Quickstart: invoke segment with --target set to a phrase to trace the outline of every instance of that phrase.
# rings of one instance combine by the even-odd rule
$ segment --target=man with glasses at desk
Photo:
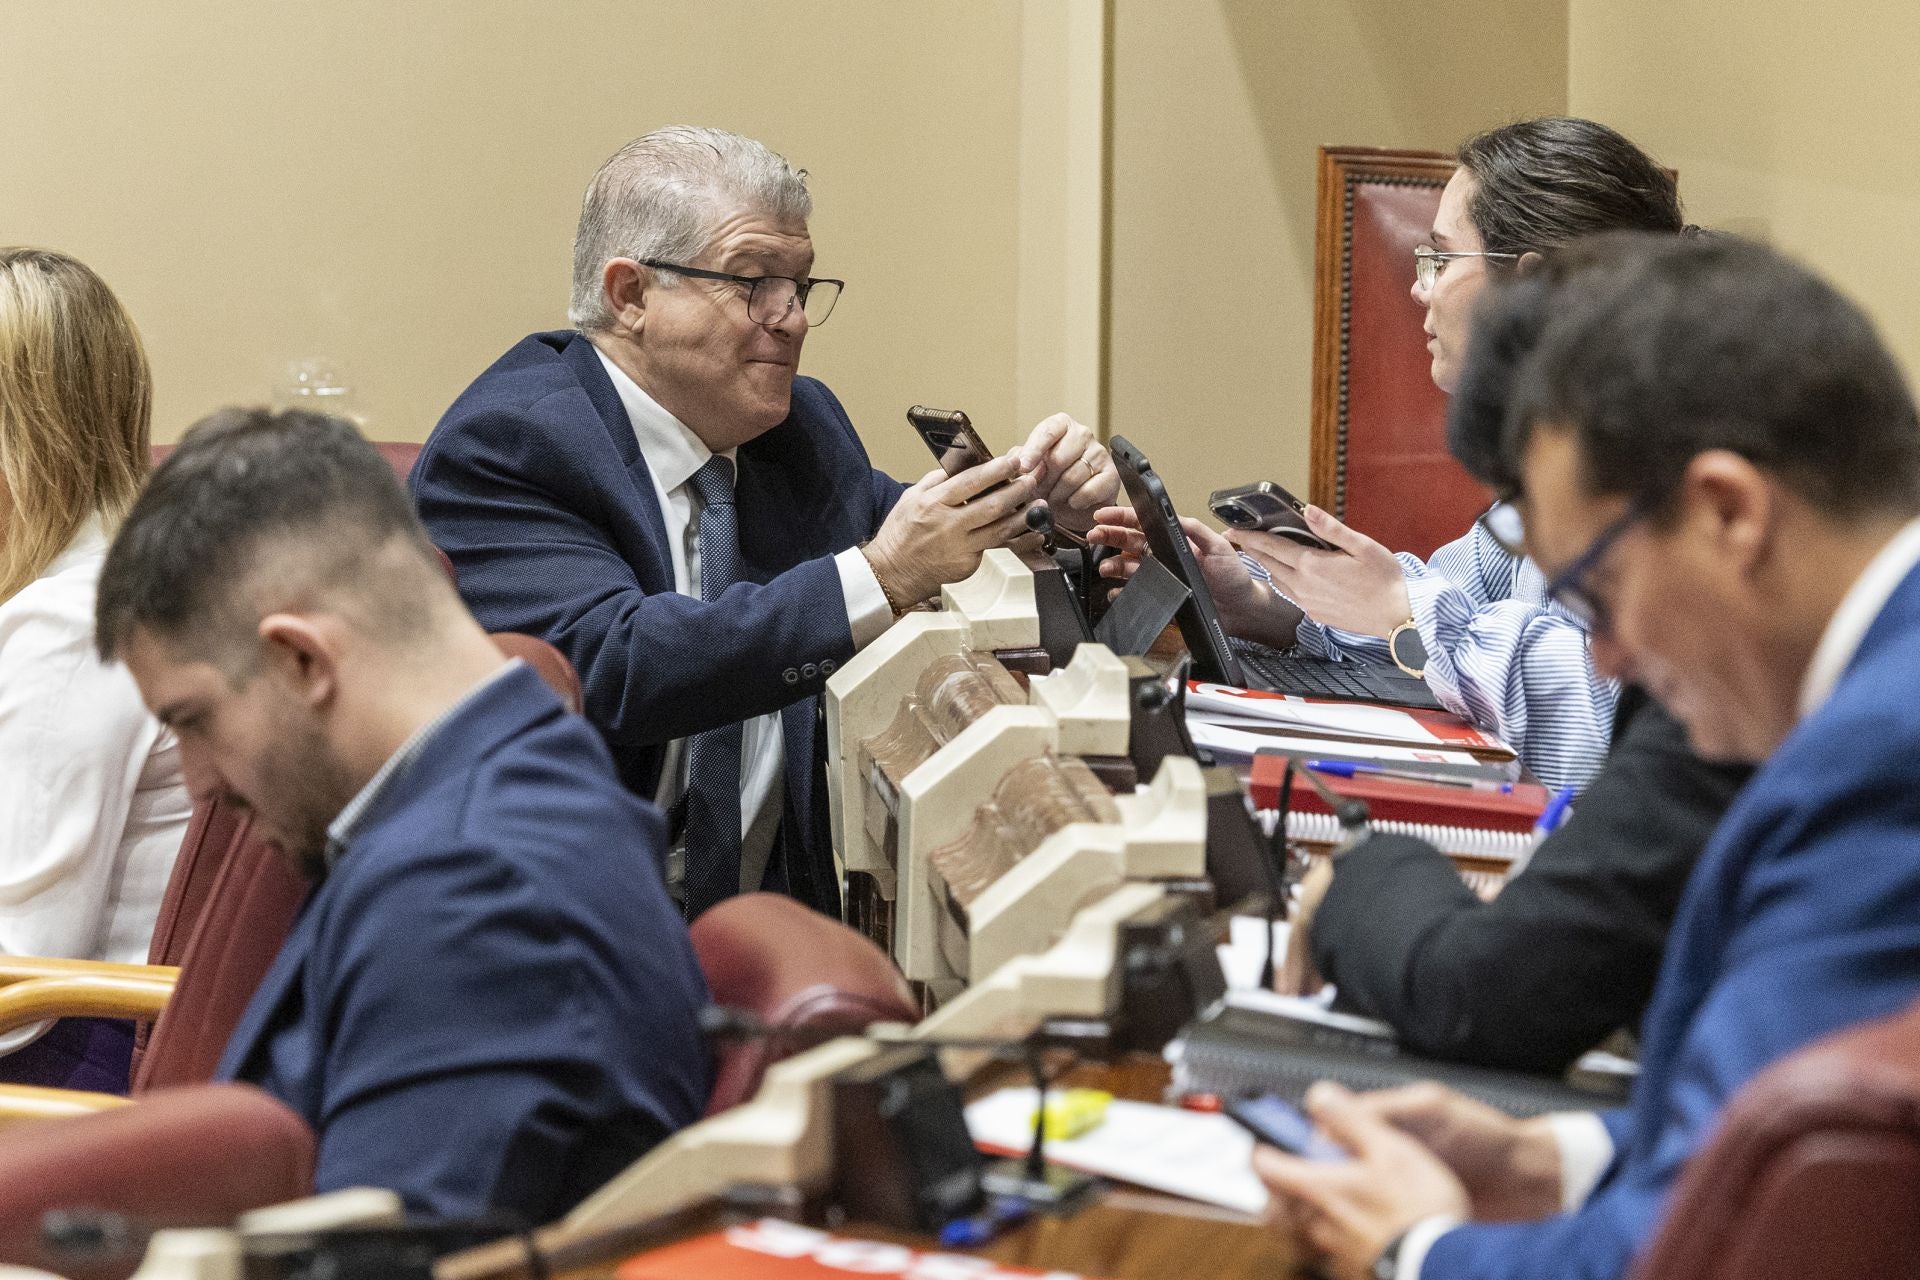
[[[1342,1280],[1621,1276],[1654,1231],[1679,1171],[1712,1131],[1730,1096],[1762,1068],[1823,1034],[1904,1008],[1920,990],[1920,716],[1910,695],[1920,642],[1920,421],[1896,364],[1861,313],[1818,279],[1766,249],[1741,242],[1612,237],[1572,251],[1488,302],[1475,322],[1475,348],[1509,355],[1508,409],[1451,442],[1471,471],[1512,496],[1553,597],[1589,627],[1598,668],[1644,685],[1681,720],[1703,757],[1761,762],[1700,857],[1679,906],[1641,1034],[1641,1070],[1627,1108],[1515,1121],[1433,1085],[1355,1096],[1317,1085],[1307,1109],[1356,1159],[1318,1166],[1263,1149],[1257,1166],[1292,1209],[1292,1220]]]
[[[833,671],[907,609],[974,571],[983,552],[1024,531],[1023,509],[1044,496],[1061,524],[1081,530],[1118,488],[1112,463],[1086,427],[1059,413],[1038,424],[1020,449],[949,479],[936,470],[909,488],[874,469],[841,405],[822,383],[795,375],[807,331],[829,319],[843,282],[814,276],[805,176],[758,142],[719,130],[669,127],[636,139],[606,162],[588,186],[575,243],[570,330],[528,336],[479,377],[436,426],[411,476],[415,501],[432,538],[453,561],[462,595],[487,628],[537,633],[567,653],[583,679],[586,713],[608,739],[626,784],[667,811],[674,844],[666,873],[689,918],[727,895],[762,887],[786,892],[832,915],[839,909],[817,735],[816,696]]]

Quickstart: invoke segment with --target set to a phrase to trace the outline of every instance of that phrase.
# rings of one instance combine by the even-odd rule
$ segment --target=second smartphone
[[[1304,517],[1304,504],[1279,485],[1269,481],[1261,481],[1253,484],[1218,490],[1209,495],[1208,506],[1215,516],[1233,529],[1266,531],[1316,549],[1329,550],[1338,549],[1311,532]]]

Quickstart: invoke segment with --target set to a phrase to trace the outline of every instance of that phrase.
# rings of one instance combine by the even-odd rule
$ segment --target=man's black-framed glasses
[[[1422,244],[1414,249],[1416,280],[1421,289],[1430,290],[1449,262],[1457,259],[1477,257],[1495,260],[1516,260],[1523,255],[1511,252],[1481,251],[1440,251]]]
[[[747,289],[749,318],[757,324],[769,326],[779,323],[789,315],[797,302],[812,328],[826,323],[844,286],[843,280],[816,278],[797,279],[781,276],[743,276],[650,259],[641,261],[641,265],[687,277],[733,283]]]
[[[1592,634],[1605,636],[1610,629],[1611,621],[1608,610],[1587,584],[1586,580],[1621,536],[1647,515],[1649,507],[1636,501],[1598,533],[1583,551],[1548,581],[1545,588],[1546,597],[1557,602]]]

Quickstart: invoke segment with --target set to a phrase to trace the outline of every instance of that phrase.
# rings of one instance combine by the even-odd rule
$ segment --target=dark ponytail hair
[[[1467,210],[1486,251],[1512,253],[1552,250],[1587,235],[1619,229],[1680,233],[1685,225],[1674,180],[1650,157],[1617,131],[1587,119],[1547,117],[1511,124],[1476,135],[1458,149],[1457,160],[1474,178],[1475,188]]]

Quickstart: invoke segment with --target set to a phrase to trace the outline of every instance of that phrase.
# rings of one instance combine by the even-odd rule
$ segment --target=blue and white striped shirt
[[[1585,628],[1545,595],[1545,577],[1531,560],[1510,555],[1477,520],[1466,535],[1436,550],[1428,563],[1408,553],[1396,553],[1403,566],[1414,621],[1428,654],[1425,679],[1444,706],[1514,746],[1524,764],[1549,787],[1585,786],[1599,770],[1608,748],[1619,685],[1594,671]],[[1306,619],[1298,627],[1297,648],[1302,653],[1331,659],[1392,662],[1385,639],[1343,631]],[[1257,578],[1270,577],[1257,563],[1243,556]]]

